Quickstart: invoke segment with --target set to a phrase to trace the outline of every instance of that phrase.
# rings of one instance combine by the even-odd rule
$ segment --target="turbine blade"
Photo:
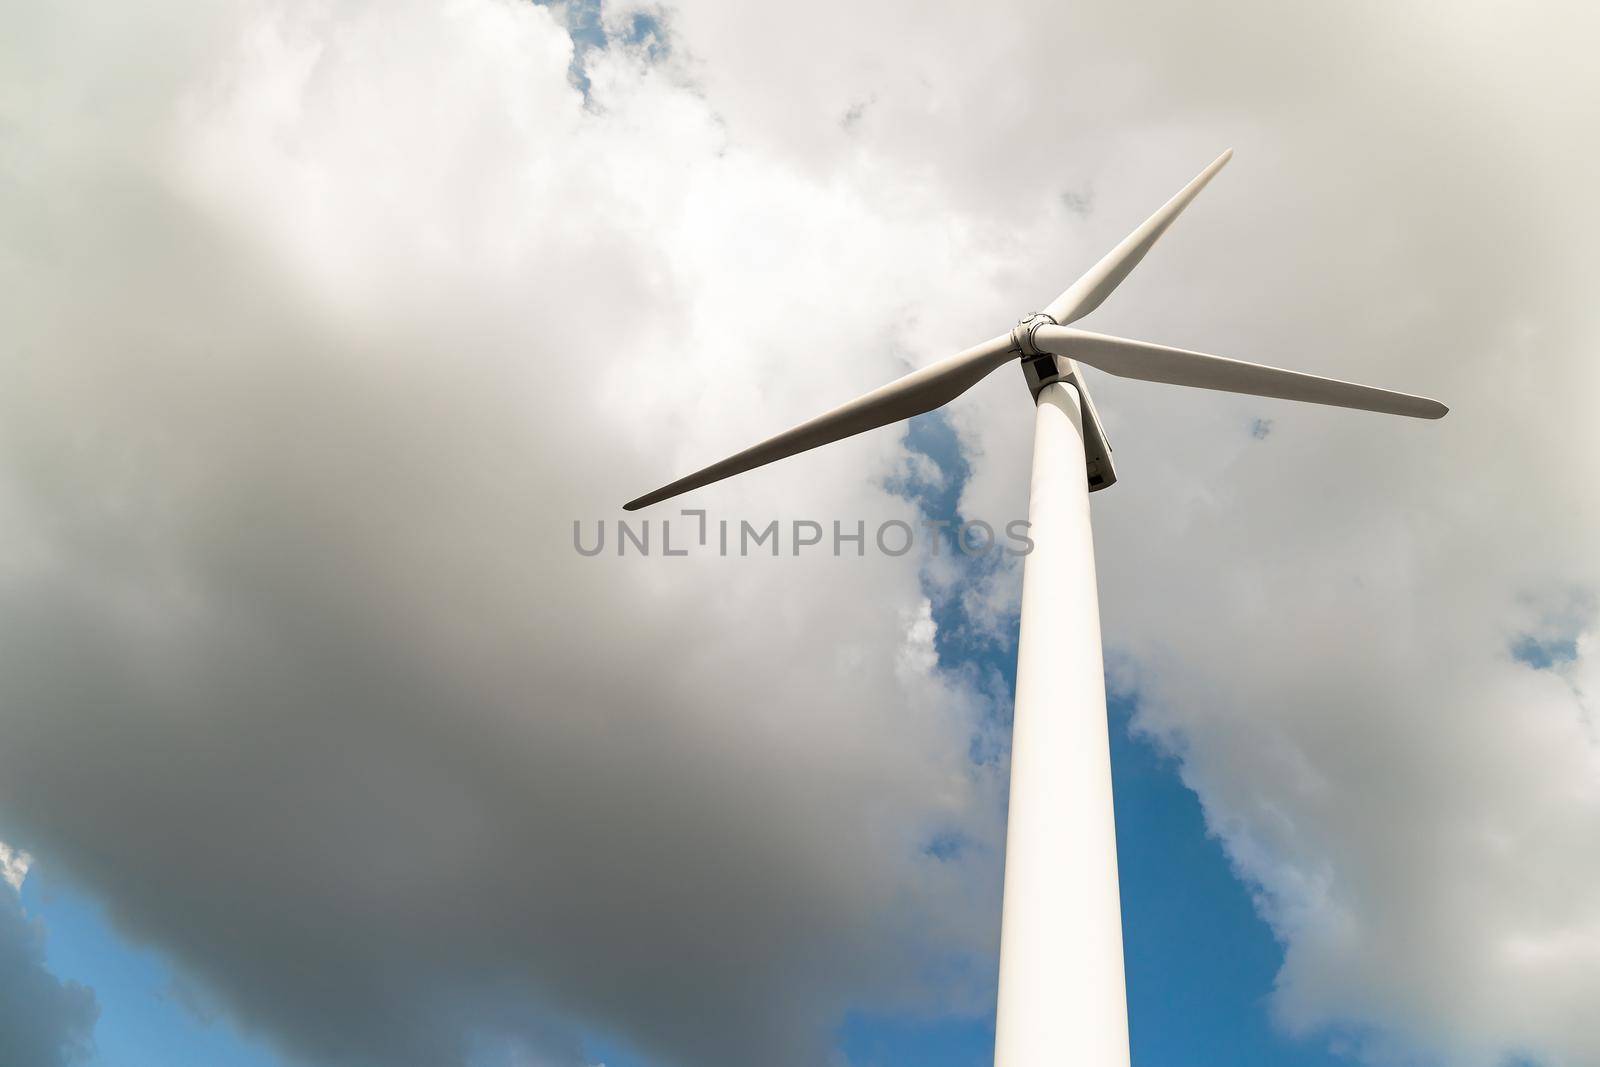
[[[935,409],[958,396],[1000,366],[1019,357],[1009,333],[914,372],[812,420],[625,504],[625,510],[633,511],[732,476],[814,448]]]
[[[1216,356],[1045,324],[1035,331],[1034,342],[1041,349],[1073,359],[1120,377],[1430,419],[1442,418],[1449,409],[1437,400]]]
[[[1223,153],[1186,186],[1048,306],[1044,312],[1063,326],[1082,317],[1098,307],[1138,264],[1157,240],[1200,191],[1233,156],[1230,148]]]

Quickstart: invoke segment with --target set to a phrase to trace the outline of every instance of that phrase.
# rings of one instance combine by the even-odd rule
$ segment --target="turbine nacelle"
[[[1044,387],[1057,382],[1067,382],[1077,390],[1080,403],[1088,491],[1093,492],[1108,488],[1117,480],[1110,446],[1086,381],[1076,361],[1053,353],[1041,352],[1031,356],[1023,354],[1021,365],[1028,388],[1036,401]]]
[[[1020,321],[1012,331],[928,366],[823,415],[626,504],[627,511],[640,508],[786,457],[935,409],[956,398],[1003,364],[1019,360],[1035,400],[1046,384],[1069,381],[1079,393],[1090,491],[1106,488],[1117,481],[1110,450],[1079,363],[1120,377],[1431,419],[1441,418],[1449,409],[1435,400],[1263,365],[1074,329],[1068,325],[1097,308],[1137,265],[1175,219],[1232,156],[1229,149],[1044,309]]]
[[[1010,336],[1018,353],[1029,390],[1036,402],[1045,386],[1058,382],[1070,383],[1077,390],[1082,416],[1088,490],[1092,492],[1107,488],[1117,481],[1109,445],[1087,384],[1075,361],[1068,357],[1048,352],[1038,346],[1036,336],[1040,327],[1058,325],[1057,320],[1047,313],[1039,312],[1020,319]]]

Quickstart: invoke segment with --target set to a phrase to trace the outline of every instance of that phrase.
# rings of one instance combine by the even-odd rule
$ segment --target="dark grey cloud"
[[[847,194],[797,187],[777,205],[763,200],[784,175],[757,158],[725,155],[703,100],[650,74],[633,53],[588,62],[591,104],[568,84],[569,37],[543,8],[476,2],[456,8],[248,4],[195,15],[180,3],[119,35],[102,11],[68,6],[35,15],[3,45],[2,99],[33,101],[4,119],[22,153],[8,159],[1,309],[14,343],[0,367],[0,517],[6,549],[0,629],[0,835],[99,897],[122,934],[158,948],[238,1022],[312,1063],[448,1066],[481,1041],[510,1042],[539,1062],[582,1063],[581,1034],[599,1029],[666,1063],[811,1065],[827,1057],[831,1028],[849,1005],[984,1010],[986,981],[964,964],[993,950],[996,779],[965,758],[984,703],[938,671],[915,560],[582,559],[570,546],[572,520],[616,519],[622,502],[684,461],[896,369],[905,357],[885,343],[862,365],[827,372],[747,358],[756,273],[730,278],[726,262],[783,246],[787,286],[816,294],[841,271],[830,233],[868,242],[857,289],[880,287],[890,231]],[[860,472],[892,473],[904,454],[891,436],[824,458],[804,511],[879,520],[915,513]],[[794,353],[832,349],[881,327],[862,306],[790,334]],[[793,475],[705,501],[739,516],[791,515]],[[973,842],[970,862],[943,862],[924,847],[942,833]],[[948,261],[941,232],[928,228],[926,262]]]

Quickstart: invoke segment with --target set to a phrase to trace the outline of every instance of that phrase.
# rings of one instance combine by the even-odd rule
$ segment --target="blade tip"
[[[1420,401],[1413,410],[1406,413],[1415,417],[1428,420],[1439,420],[1449,413],[1449,407],[1438,401],[1428,398],[1416,398]]]

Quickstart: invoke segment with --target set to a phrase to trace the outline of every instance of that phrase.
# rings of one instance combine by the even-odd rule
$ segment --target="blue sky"
[[[1178,765],[1132,728],[1134,702],[1122,697],[1111,702],[1112,748],[1133,1062],[1142,1067],[1331,1067],[1352,1062],[1333,1053],[1324,1037],[1296,1041],[1271,1024],[1268,1001],[1282,950],[1253,909],[1247,889],[1233,874],[1216,839],[1207,834],[1197,798],[1178,780]],[[266,1040],[241,1030],[224,1012],[213,1009],[156,952],[121,937],[95,902],[38,871],[24,883],[24,909],[48,925],[48,961],[56,975],[92,986],[101,1008],[93,1067],[138,1067],[142,1065],[264,1067],[290,1064]],[[854,1014],[838,1030],[837,1047],[853,1067],[974,1067],[991,1062],[994,1018],[899,1018]],[[917,418],[907,432],[908,446],[935,461],[944,477],[933,484],[900,486],[932,518],[960,519],[956,504],[969,468],[946,421],[939,415]],[[1012,684],[1014,647],[1009,643],[967,639],[959,601],[947,597],[936,604],[944,666],[993,671]],[[612,1067],[651,1067],[651,1063],[597,1032],[586,1042],[591,1057]],[[484,1067],[498,1067],[500,1056],[490,1051],[479,1058]]]

